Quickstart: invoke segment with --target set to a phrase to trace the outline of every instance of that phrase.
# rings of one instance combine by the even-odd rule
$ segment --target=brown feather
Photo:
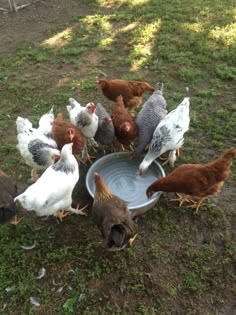
[[[236,154],[236,148],[229,148],[221,157],[214,161],[206,164],[185,164],[178,167],[172,172],[168,176],[159,179],[150,185],[147,189],[146,194],[150,197],[152,193],[157,191],[174,192],[182,193],[188,195],[199,197],[205,197],[214,194],[220,190],[224,182],[228,178],[230,172],[230,168],[232,164],[232,160]]]
[[[63,119],[63,117],[62,113],[58,113],[57,118],[53,121],[52,128],[52,135],[57,144],[59,149],[61,150],[64,145],[65,144],[73,142],[73,146],[72,149],[73,154],[77,154],[81,152],[84,146],[84,139],[79,129],[70,122],[66,120]],[[70,131],[71,129],[74,134],[74,136],[72,140],[69,136],[69,129]]]
[[[133,233],[134,229],[134,222],[132,221],[130,213],[127,207],[128,203],[117,196],[113,195],[112,193],[105,183],[102,177],[97,173],[95,173],[95,184],[96,188],[95,192],[93,205],[92,210],[92,215],[95,222],[101,232],[103,239],[103,245],[109,249],[114,248],[121,249],[126,246]]]

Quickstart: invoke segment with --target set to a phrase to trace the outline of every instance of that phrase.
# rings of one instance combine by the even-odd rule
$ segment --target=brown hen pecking
[[[117,97],[117,100],[113,108],[112,112],[112,116],[111,116],[115,130],[115,135],[117,139],[121,144],[122,145],[122,149],[124,150],[123,145],[131,145],[131,142],[136,138],[137,134],[137,128],[136,123],[134,119],[128,112],[124,105],[123,99],[121,95]]]
[[[191,201],[195,204],[190,207],[195,207],[197,212],[200,206],[203,201],[207,196],[212,195],[220,191],[225,181],[229,175],[233,159],[236,154],[236,148],[230,148],[220,157],[216,160],[212,162],[205,164],[185,164],[178,167],[172,172],[167,176],[159,179],[153,183],[147,188],[146,192],[148,199],[152,196],[154,192],[160,191],[182,193],[186,195],[181,197],[178,193],[179,198],[174,200],[180,201],[180,207],[184,201]],[[190,199],[192,197],[201,197],[197,202]]]
[[[101,232],[103,239],[103,246],[109,250],[113,251],[122,249],[126,247],[129,242],[131,246],[136,236],[136,234],[132,239],[131,236],[133,235],[135,226],[132,220],[131,215],[127,207],[127,202],[112,194],[112,193],[106,185],[102,177],[97,173],[95,173],[95,184],[96,188],[92,210],[92,215],[95,222]]]
[[[73,145],[72,150],[73,154],[79,154],[82,150],[84,147],[84,139],[79,129],[69,121],[63,119],[63,117],[62,113],[58,113],[57,118],[53,121],[52,128],[52,135],[57,144],[60,151],[65,144],[73,142]]]
[[[101,89],[104,95],[105,96],[110,100],[115,102],[118,96],[122,94],[125,107],[131,108],[133,112],[135,108],[141,105],[142,101],[142,97],[145,92],[148,91],[154,92],[155,88],[150,85],[149,83],[140,81],[131,81],[125,80],[115,79],[113,80],[98,80],[97,83]]]

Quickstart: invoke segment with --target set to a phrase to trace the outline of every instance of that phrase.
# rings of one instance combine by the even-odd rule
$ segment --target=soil
[[[34,2],[33,0],[31,5],[24,8],[15,13],[0,11],[0,55],[10,54],[14,53],[19,46],[25,42],[39,42],[47,38],[47,32],[52,29],[62,24],[66,24],[74,16],[92,14],[93,12],[93,7],[89,7],[85,2],[76,0],[51,0],[47,1],[42,1]],[[150,269],[150,273],[147,277],[147,281],[149,281],[151,286],[155,289],[161,290],[162,285],[165,285],[164,279],[170,274],[174,273],[166,270],[166,273],[157,269],[151,261],[146,269]],[[219,203],[218,206],[221,206],[228,201],[228,211],[226,208],[226,213],[233,210],[236,193],[236,189],[226,183],[224,191],[220,200],[215,197]],[[235,304],[231,304],[223,307],[220,314],[225,315],[232,315],[236,314]],[[122,299],[122,296],[116,295],[108,289],[108,292],[104,292],[114,301],[112,302],[119,304],[118,299]],[[60,77],[61,71],[60,66],[53,68],[53,77]],[[86,191],[84,194],[81,206],[83,206],[88,199],[91,205],[91,199]],[[9,9],[7,0],[0,0],[0,8]],[[145,220],[141,218],[139,219],[141,235],[144,232]],[[100,284],[98,283],[91,283],[91,288],[97,290]],[[16,0],[18,5],[24,4],[28,0]],[[84,176],[86,170],[82,165],[81,172],[81,176]],[[108,70],[110,76],[113,70],[112,68],[110,69],[104,69],[104,71]],[[41,71],[46,75],[47,70],[42,68]],[[177,311],[178,306],[176,306],[176,314],[181,314],[181,311]],[[80,67],[80,72],[86,71]],[[92,55],[90,59],[92,63],[93,61]],[[82,186],[77,189],[81,191]],[[74,197],[75,201],[77,201],[76,195]],[[165,205],[165,201],[160,201]],[[159,281],[155,281],[158,277]],[[174,278],[178,276],[175,274]]]

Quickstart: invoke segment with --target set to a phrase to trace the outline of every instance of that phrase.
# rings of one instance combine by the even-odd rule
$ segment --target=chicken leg
[[[129,243],[130,247],[134,246],[133,245],[133,243],[136,238],[138,234],[139,233],[136,233],[133,238],[130,238]]]
[[[88,160],[92,165],[92,160],[90,160],[97,157],[91,156],[89,155],[87,145],[87,140],[85,140],[85,144],[83,149],[82,152],[82,159],[86,161]]]
[[[205,199],[207,197],[204,197],[202,198],[197,201],[190,200],[193,202],[193,205],[188,206],[188,208],[195,208],[195,210],[196,208],[195,213],[198,213],[198,208],[199,210],[200,206]]]
[[[67,208],[66,211],[64,210],[57,211],[56,216],[60,221],[61,222],[62,222],[64,218],[73,213],[87,216],[87,215],[83,210],[87,208],[88,205],[84,206],[83,208],[79,209],[79,205],[78,203],[76,208],[77,209],[75,209],[71,207]]]
[[[187,203],[191,202],[195,203],[195,201],[191,199],[190,200],[191,196],[189,195],[184,195],[182,196],[178,193],[176,193],[178,197],[179,198],[171,199],[171,201],[178,201],[179,203],[179,207],[185,202],[189,202]]]
[[[15,215],[9,223],[16,226],[17,225],[18,225],[23,218],[23,217],[19,219],[17,219],[17,215]]]

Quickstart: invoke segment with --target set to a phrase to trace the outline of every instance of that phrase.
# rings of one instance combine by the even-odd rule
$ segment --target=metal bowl
[[[135,215],[143,214],[154,206],[158,200],[162,192],[155,193],[150,199],[146,198],[146,188],[157,179],[166,176],[163,168],[158,162],[154,161],[143,175],[139,176],[139,166],[143,159],[143,157],[137,158],[130,160],[131,152],[117,152],[105,156],[97,160],[89,169],[86,176],[86,186],[89,193],[94,198],[95,187],[94,176],[94,172],[98,172],[103,178],[112,193],[129,202],[128,208]]]

